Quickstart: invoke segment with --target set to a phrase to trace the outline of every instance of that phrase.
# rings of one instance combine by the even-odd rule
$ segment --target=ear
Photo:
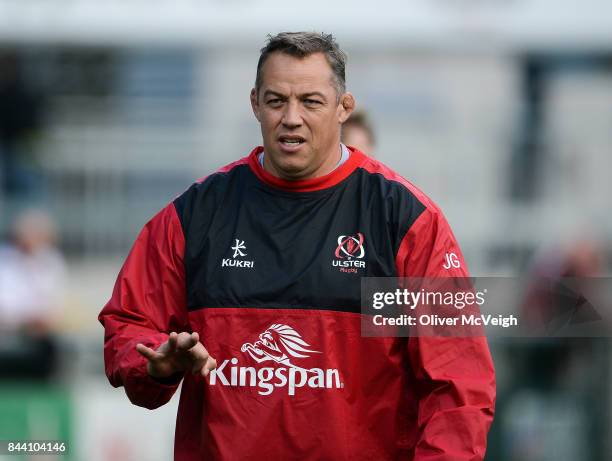
[[[260,107],[259,105],[257,92],[255,88],[254,87],[251,91],[250,96],[250,100],[253,112],[257,120],[260,121]]]
[[[339,110],[339,115],[338,113],[340,123],[344,123],[348,119],[355,108],[356,102],[354,96],[349,92],[347,92],[342,95],[340,99]]]

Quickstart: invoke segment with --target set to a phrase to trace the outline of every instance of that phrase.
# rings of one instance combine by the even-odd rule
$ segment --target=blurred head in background
[[[367,155],[372,155],[375,147],[375,137],[373,128],[370,119],[365,111],[361,110],[355,110],[343,125],[342,128],[342,142],[347,145],[353,146]]]
[[[264,148],[264,168],[272,174],[287,180],[307,179],[324,175],[332,171],[340,159],[340,127],[349,117],[355,105],[353,96],[345,90],[345,56],[331,35],[305,32],[291,33],[284,32],[270,38],[268,44],[262,49],[258,64],[255,87],[251,92],[251,104],[256,118],[260,122]]]
[[[16,219],[13,227],[12,234],[14,243],[18,249],[27,254],[33,254],[45,249],[56,246],[57,240],[57,235],[55,223],[48,214],[40,210],[26,210]]]

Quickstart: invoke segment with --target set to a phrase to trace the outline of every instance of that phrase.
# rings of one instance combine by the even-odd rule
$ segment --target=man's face
[[[354,107],[354,98],[348,93],[338,96],[331,67],[323,53],[316,53],[304,58],[298,58],[279,52],[269,55],[261,70],[262,82],[258,94],[254,88],[251,93],[251,102],[254,113],[261,126],[265,155],[264,160],[266,169],[277,176],[289,180],[306,179],[321,176],[332,171],[340,157],[339,145],[341,124],[348,118]]]

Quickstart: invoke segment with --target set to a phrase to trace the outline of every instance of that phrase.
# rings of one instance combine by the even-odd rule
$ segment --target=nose
[[[282,119],[282,124],[287,128],[295,128],[301,126],[302,120],[300,112],[298,103],[295,101],[289,101],[285,106],[285,107]]]

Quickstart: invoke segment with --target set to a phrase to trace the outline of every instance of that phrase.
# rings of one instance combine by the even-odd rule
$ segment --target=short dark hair
[[[297,58],[303,58],[315,53],[320,52],[324,54],[332,70],[334,76],[338,97],[346,91],[345,71],[346,63],[346,54],[342,51],[332,35],[330,34],[311,32],[281,32],[274,36],[268,34],[268,41],[265,47],[262,48],[257,67],[255,86],[256,91],[258,92],[262,83],[262,79],[261,70],[269,55],[275,52],[281,52]]]

